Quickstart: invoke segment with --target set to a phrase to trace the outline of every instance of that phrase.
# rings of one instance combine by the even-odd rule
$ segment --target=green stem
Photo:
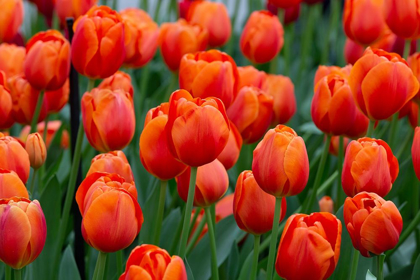
[[[299,74],[299,80],[301,80],[303,76],[303,73],[306,68],[307,58],[312,44],[311,43],[313,32],[315,28],[316,7],[310,7],[308,10],[307,22],[306,23],[305,30],[303,36],[303,41],[301,45],[302,46],[301,53],[300,61]]]
[[[116,252],[117,268],[117,275],[121,275],[123,272],[123,250],[120,250]]]
[[[117,0],[112,0],[112,6],[111,6],[113,10],[117,10]]]
[[[164,211],[165,207],[165,202],[167,185],[167,181],[165,181],[161,180],[160,189],[159,202],[157,212],[157,216],[155,222],[156,222],[154,238],[154,244],[158,246],[159,246],[160,237],[162,224]]]
[[[5,268],[5,280],[12,280],[12,268],[10,266],[6,265]]]
[[[192,220],[190,226],[189,232],[189,236],[191,235],[192,231],[197,220],[202,208],[198,207],[197,207]]]
[[[169,99],[174,90],[174,89],[177,85],[178,80],[178,76],[176,72],[172,72],[171,75],[171,79],[169,84],[168,87],[166,95],[164,99],[166,101],[168,100],[169,102]]]
[[[337,187],[337,196],[335,208],[336,210],[336,212],[341,205],[342,203],[342,196],[343,192],[341,183],[342,171],[344,155],[344,137],[340,135],[339,138],[339,146],[338,157],[337,168],[338,172]]]
[[[420,212],[417,212],[416,216],[402,233],[400,236],[398,244],[391,250],[387,253],[388,258],[390,258],[393,253],[398,249],[400,245],[404,243],[404,242],[411,234],[417,227],[420,222]]]
[[[35,179],[38,172],[37,171],[39,170],[35,169],[34,170],[33,175],[31,180],[31,184],[30,191],[32,199],[34,198],[34,193]]]
[[[267,267],[267,280],[271,280],[273,276],[274,261],[276,253],[276,248],[278,232],[280,215],[281,209],[281,203],[282,197],[276,197],[275,210],[272,229],[270,245],[269,252]]]
[[[153,18],[155,22],[158,22],[158,18],[161,5],[162,1],[163,0],[157,0],[156,8],[155,9]]]
[[[104,275],[106,264],[107,253],[101,252],[99,252],[98,257],[95,268],[93,278],[93,280],[102,280],[104,279]]]
[[[148,0],[143,0],[139,1],[140,6],[144,11],[148,12]]]
[[[30,133],[33,133],[37,131],[37,125],[41,109],[44,97],[44,95],[45,91],[43,89],[39,94],[35,110],[33,116],[31,124],[31,128]]]
[[[285,27],[285,40],[283,48],[283,52],[285,63],[284,74],[289,77],[292,55],[292,47],[295,34],[295,25],[296,24],[292,23]]]
[[[179,256],[183,259],[185,256],[189,230],[191,215],[192,211],[195,192],[195,188],[197,171],[197,167],[191,167],[190,180],[188,195],[185,211],[181,238],[180,243],[180,245]]]
[[[328,54],[330,53],[330,49],[331,35],[334,29],[337,25],[336,22],[338,21],[340,14],[340,0],[333,0],[329,3],[331,3],[330,8],[330,20],[326,35],[325,44],[323,48],[323,50],[321,58],[321,64],[323,65],[327,63],[328,61]]]
[[[413,138],[413,130],[410,129],[409,134],[408,132],[400,148],[395,155],[397,158],[398,159],[400,158],[403,153],[407,148],[411,142]]]
[[[194,247],[197,241],[200,236],[205,225],[206,221],[205,219],[202,219],[193,234],[193,235],[188,243],[187,249],[186,250],[186,254],[188,255]],[[201,212],[201,209],[200,210]]]
[[[22,280],[22,270],[20,269],[14,269],[14,280]]]
[[[234,9],[233,15],[231,21],[232,30],[236,30],[235,29],[239,8],[240,0],[235,0]],[[232,56],[233,56],[233,50],[235,39],[234,32],[232,32],[232,34],[228,43],[226,47],[226,53],[227,53]]]
[[[216,245],[215,230],[212,219],[211,210],[208,206],[205,209],[205,214],[207,222],[208,228],[208,232],[210,240],[211,252],[211,261],[212,279],[214,280],[218,280],[219,278],[218,271],[217,256]]]
[[[260,244],[260,240],[261,236],[259,235],[254,235],[254,244],[253,257],[253,261],[251,273],[251,280],[255,280],[257,276],[259,251]]]
[[[88,81],[87,92],[89,92],[93,89],[95,84],[95,80],[93,79],[89,79]]]
[[[385,254],[380,254],[382,255],[378,255],[375,257],[376,267],[376,272],[377,280],[382,280],[384,279],[383,274],[383,265],[385,258]]]
[[[405,59],[407,59],[410,53],[411,41],[409,40],[405,40],[404,48],[403,57]]]
[[[369,120],[368,131],[367,129],[366,137],[373,137],[374,128],[375,122],[374,120]]]
[[[398,118],[398,112],[393,115],[391,125],[388,143],[392,150],[393,146],[394,148],[394,144],[396,137],[397,130]]]
[[[352,263],[351,272],[349,280],[354,280],[356,279],[358,264],[358,262],[360,254],[358,250],[354,249],[353,248],[353,252]]]

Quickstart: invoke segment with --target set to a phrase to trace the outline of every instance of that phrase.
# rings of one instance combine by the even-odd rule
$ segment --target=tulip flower
[[[388,31],[382,12],[382,7],[384,0],[346,0],[345,3],[343,15],[343,25],[345,33],[350,39],[362,45],[369,45],[380,39],[383,34]]]
[[[2,220],[0,234],[0,260],[15,269],[20,269],[33,262],[40,254],[45,244],[47,231],[46,221],[41,206],[37,200],[30,201],[29,199],[22,197],[13,197],[5,199],[0,199],[0,220]]]
[[[22,197],[28,199],[29,199],[29,195],[25,185],[23,183],[17,174],[13,171],[6,170],[0,168],[0,199],[9,198],[16,196],[18,197]]]
[[[66,18],[72,17],[72,18],[76,19],[80,16],[84,15],[88,12],[90,8],[97,4],[98,0],[54,0],[55,2],[55,9],[57,13],[58,17],[63,25],[66,23]]]
[[[294,130],[289,127],[283,125],[279,125],[275,128],[269,130],[253,152],[253,157],[252,170],[255,178],[259,186],[266,192],[277,197],[296,195],[300,193],[305,187],[309,177],[309,162],[305,144],[302,138],[296,134]]]
[[[6,77],[10,77],[23,74],[23,67],[26,54],[26,48],[12,44],[2,43],[0,46],[0,71],[4,71]]]
[[[272,3],[271,4],[283,9],[289,8],[293,6],[295,6],[301,3],[303,1],[301,0],[268,0],[268,3]]]
[[[356,104],[364,114],[372,120],[382,120],[390,117],[397,112],[411,99],[416,95],[419,89],[419,83],[405,61],[398,54],[390,53],[376,49],[367,48],[362,58],[359,59],[353,67],[350,74],[349,82]]]
[[[16,172],[19,177],[23,183],[26,183],[29,177],[30,169],[30,162],[28,154],[25,149],[17,140],[10,136],[4,136],[0,138],[0,168]]]
[[[183,260],[178,256],[170,256],[167,251],[158,247],[153,245],[143,244],[143,245],[135,247],[131,252],[128,258],[125,272],[120,276],[119,280],[146,279],[154,279],[187,280],[187,274]]]
[[[49,26],[53,25],[52,24],[53,13],[56,0],[28,0],[31,2],[36,5],[36,7],[39,13],[43,15],[45,17],[46,23]]]
[[[12,40],[15,35],[17,34],[18,30],[23,22],[24,9],[22,0],[0,0],[0,6],[2,7],[2,11],[0,14],[0,42],[6,42]]]
[[[10,92],[7,88],[7,84],[6,77],[4,72],[0,70],[0,129],[5,129],[9,128],[14,124],[13,113],[13,105],[12,98]]]
[[[63,107],[67,104],[69,98],[70,90],[69,84],[69,80],[67,79],[63,86],[60,89],[52,91],[45,91],[45,101],[47,104],[47,110],[48,114],[52,113],[56,113],[60,112]]]
[[[309,5],[313,5],[319,3],[321,3],[325,0],[304,0],[305,3]]]
[[[116,73],[105,79],[101,82],[97,88],[100,89],[108,89],[112,91],[120,89],[124,91],[129,93],[132,98],[134,97],[134,90],[132,84],[132,80],[130,75],[126,73],[121,71],[117,71]]]
[[[420,81],[420,53],[414,53],[413,55],[409,56],[407,62],[417,80]],[[418,91],[416,95],[413,99],[417,104],[420,104],[420,94]]]
[[[268,62],[278,55],[283,45],[284,41],[283,37],[284,33],[283,28],[277,16],[274,15],[267,11],[254,11],[250,16],[243,30],[240,40],[240,48],[245,57],[252,61],[254,63],[264,63]]]
[[[340,251],[342,227],[341,222],[333,215],[329,213],[313,213],[309,215],[303,214],[296,214],[289,217],[284,228],[279,245],[276,263],[275,267],[278,274],[283,278],[292,280],[297,279],[326,279],[331,276],[337,264],[340,255]]]
[[[403,221],[398,209],[392,201],[387,201],[375,193],[361,192],[352,198],[350,197],[346,198],[343,211],[345,224],[351,238],[354,248],[358,250],[365,257],[372,257],[372,254],[379,255],[386,251],[395,247],[398,242],[403,225]]]
[[[134,240],[140,231],[143,220],[143,216],[142,211],[137,201],[137,192],[135,186],[130,182],[126,182],[121,176],[114,174],[95,172],[88,176],[79,187],[76,194],[76,201],[79,207],[80,212],[83,218],[82,223],[82,233],[85,240],[89,245],[98,250],[105,253],[114,252],[121,250],[129,246]]]
[[[329,149],[330,154],[335,155],[333,156],[338,156],[339,152],[339,140],[340,136],[332,136],[331,139]],[[343,137],[343,148],[345,152],[346,150],[346,149],[350,141],[350,139],[346,137]]]
[[[420,38],[420,1],[416,0],[383,0],[384,4],[383,5],[384,16],[386,23],[393,33],[405,39],[410,39],[415,40]]]
[[[243,67],[237,67],[239,76],[239,83],[238,88],[239,90],[243,88],[245,86],[250,86],[260,88],[262,88],[263,84],[266,79],[267,75],[264,71],[260,71],[254,67],[252,66],[247,66]]]
[[[268,128],[271,122],[273,113],[273,105],[274,101],[272,96],[257,88],[253,87],[243,87],[239,92],[237,97],[231,106],[227,111],[227,114],[230,120],[234,123],[241,135],[245,143],[253,143],[259,140],[264,134]]]
[[[159,30],[158,26],[145,11],[135,8],[129,8],[121,11],[121,16],[129,31],[131,37],[129,43],[125,46],[126,53],[126,57],[124,61],[124,65],[134,68],[142,67],[148,63],[155,55],[158,45]]]
[[[206,49],[208,42],[208,33],[206,29],[204,29],[198,25],[189,24],[184,19],[180,19],[176,22],[172,23],[165,23],[161,25],[159,37],[159,43],[161,54],[166,64],[171,71],[177,71],[180,66],[181,60],[185,54],[194,53],[199,51],[203,51]]]
[[[349,76],[352,68],[352,65],[345,65],[347,66],[341,68],[337,66],[330,66],[320,65],[317,70],[315,74],[314,81],[314,88],[315,88],[318,82],[323,78],[329,75],[330,74],[335,74],[341,76],[347,80]]]
[[[239,80],[239,76],[236,64],[232,58],[228,54],[215,50],[210,50],[205,52],[200,52],[193,54],[187,54],[182,58],[179,71],[179,80],[180,88],[188,91],[195,97],[205,98],[208,97],[216,97],[222,100],[227,109],[235,99],[237,94]]]
[[[193,1],[191,5],[189,6],[187,15],[186,16],[186,20],[190,23],[197,24],[204,28],[208,30],[209,36],[208,42],[210,47],[219,47],[224,45],[229,39],[231,35],[232,27],[227,8],[223,3],[219,3],[207,1]]]
[[[382,197],[388,194],[391,189],[393,184],[399,173],[399,167],[397,158],[392,153],[391,149],[386,142],[382,140],[378,140],[366,137],[351,141],[347,148],[344,162],[341,182],[346,195],[352,197],[359,193],[364,191],[373,192]]]
[[[299,3],[295,5],[284,9],[284,17],[282,23],[285,27],[286,26],[294,22],[299,18],[300,12],[300,3]],[[266,6],[267,10],[271,12],[273,14],[278,16],[278,14],[279,8],[275,5],[273,4],[269,1],[267,1]]]
[[[405,118],[403,117],[408,116],[408,119],[411,126],[414,130],[418,125],[418,115],[419,108],[417,103],[413,101],[409,101],[400,111],[398,117],[398,119]]]
[[[60,129],[61,125],[61,121],[57,120],[53,120],[55,121],[49,121],[48,124],[45,143],[47,148],[48,149],[58,130]],[[61,141],[61,147],[66,150],[69,146],[69,137],[68,132],[64,129],[62,130]],[[30,128],[29,126],[25,126],[22,130],[19,136],[19,139],[24,142],[26,142],[26,140],[30,132]],[[42,122],[37,125],[37,132],[41,135],[45,134],[44,133],[45,126],[45,122]]]
[[[33,133],[28,135],[25,145],[25,148],[29,156],[30,164],[32,168],[37,169],[41,167],[44,163],[46,159],[47,155],[47,150],[44,142],[41,135],[38,133]]]
[[[125,45],[130,37],[129,32],[125,30],[122,18],[117,12],[106,6],[94,6],[84,15],[78,18],[73,26],[74,31],[74,35],[71,46],[71,50],[72,64],[78,72],[92,79],[103,79],[109,77],[117,71],[123,63],[125,59]]]
[[[420,180],[420,131],[419,127],[416,127],[415,130],[413,142],[411,150],[412,156],[412,160],[415,172],[418,179]]]
[[[357,107],[356,113],[355,122],[345,134],[347,137],[352,138],[359,138],[365,136],[367,132],[369,124],[369,120]]]
[[[194,206],[201,207],[208,207],[220,200],[228,189],[229,184],[229,180],[227,172],[223,165],[216,159],[212,162],[198,167],[195,187]],[[191,171],[188,167],[185,172],[184,172],[176,178],[178,194],[185,202],[187,201]]]
[[[221,152],[217,158],[224,166],[227,170],[231,169],[236,163],[239,157],[242,146],[243,141],[242,137],[240,133],[234,124],[230,121],[230,132],[228,141],[225,147],[222,152]]]
[[[135,127],[135,119],[133,103],[131,96],[126,92],[122,90],[94,89],[90,92],[86,92],[83,97],[81,103],[83,123],[85,132],[90,144],[99,151],[104,152],[115,150],[121,150],[130,143],[134,135]]]
[[[332,197],[327,196],[323,196],[319,201],[319,207],[321,212],[328,212],[332,214],[334,214],[334,201],[330,198]]]
[[[186,90],[179,90],[172,93],[169,104],[168,123],[167,121],[166,129],[169,149],[174,156],[182,162],[192,167],[202,166],[215,160],[224,149],[229,139],[229,122],[221,99],[209,97],[205,99],[197,98],[193,98]]]
[[[93,173],[98,172],[115,173],[122,177],[125,181],[130,183],[134,183],[134,179],[131,167],[123,151],[111,151],[111,152],[100,154],[94,157],[91,162],[91,165],[86,176],[88,176]]]

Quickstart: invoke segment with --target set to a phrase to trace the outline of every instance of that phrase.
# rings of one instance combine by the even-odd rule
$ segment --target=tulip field
[[[322,280],[367,280],[420,279],[420,45],[420,0],[17,0],[0,0],[0,280]]]

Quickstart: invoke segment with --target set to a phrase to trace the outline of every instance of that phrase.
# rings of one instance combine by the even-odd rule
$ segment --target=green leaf
[[[194,277],[190,266],[187,259],[185,257],[184,261],[186,269],[187,275],[187,279],[190,280],[194,280]]]
[[[400,269],[399,269],[392,273],[387,275],[385,278],[385,280],[405,279],[420,279],[418,278],[412,277],[412,275],[414,264],[410,264],[406,266]]]
[[[160,239],[160,247],[168,251],[169,252],[173,243],[178,241],[179,240],[175,240],[177,228],[181,223],[182,221],[182,217],[180,208],[177,208],[172,210],[169,214],[164,220],[162,226],[162,233]]]
[[[414,280],[420,279],[420,255],[419,255],[416,260],[415,265],[414,263],[414,268],[413,270],[411,279]]]
[[[369,280],[375,280],[378,278],[369,271],[371,270],[368,270],[366,274],[366,278],[364,279]]]
[[[155,183],[155,186],[145,205],[141,207],[144,217],[144,222],[141,229],[140,234],[140,242],[144,244],[151,244],[153,241],[153,236],[155,228],[155,222],[156,210],[158,205],[160,185]]]
[[[68,245],[64,252],[60,265],[59,272],[59,279],[62,280],[80,280],[81,278],[74,257],[71,247]]]
[[[237,279],[237,277],[239,270],[239,250],[237,245],[235,241],[232,246],[231,252],[227,260],[227,279]]]

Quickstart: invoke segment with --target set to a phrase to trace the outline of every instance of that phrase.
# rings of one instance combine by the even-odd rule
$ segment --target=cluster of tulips
[[[376,258],[375,277],[383,280],[386,251],[393,253],[419,227],[420,214],[416,213],[404,233],[402,215],[395,203],[404,204],[401,200],[386,200],[399,174],[401,150],[395,153],[399,120],[408,115],[411,126],[407,143],[412,142],[411,156],[415,174],[420,181],[420,149],[419,106],[420,53],[416,52],[416,41],[420,36],[420,0],[346,0],[343,13],[344,32],[348,38],[343,53],[349,64],[343,67],[319,65],[313,79],[314,90],[309,110],[313,122],[324,138],[324,144],[314,163],[318,165],[313,181],[306,136],[300,136],[288,125],[302,101],[296,98],[294,84],[289,77],[278,74],[277,62],[285,41],[284,26],[298,19],[301,2],[312,5],[322,2],[318,0],[268,0],[264,10],[253,11],[251,0],[249,15],[239,38],[240,51],[253,65],[238,66],[233,57],[219,48],[229,50],[234,25],[223,2],[182,0],[177,5],[179,20],[158,25],[147,12],[138,8],[128,8],[119,12],[94,0],[32,1],[52,28],[35,34],[25,43],[19,30],[24,18],[23,0],[0,0],[0,134],[0,259],[5,265],[5,279],[20,280],[25,267],[35,261],[46,246],[50,257],[51,279],[57,279],[64,249],[73,244],[72,235],[81,234],[88,245],[98,251],[93,280],[106,279],[107,259],[110,253],[117,253],[117,275],[113,279],[159,279],[167,280],[206,279],[192,273],[186,257],[201,240],[207,239],[212,279],[219,279],[220,265],[216,235],[219,222],[232,215],[238,227],[245,232],[237,242],[242,245],[252,235],[254,239],[254,249],[245,263],[248,279],[326,279],[332,276],[339,262],[343,234],[346,230],[356,251],[343,253],[352,255],[350,280],[356,279],[359,253],[366,258]],[[56,189],[51,195],[59,200],[60,209],[55,209],[60,224],[53,234],[47,234],[50,213],[44,211],[38,199],[53,189],[45,187],[62,168],[59,162],[45,166],[54,147],[71,153],[70,164],[64,164],[68,176],[64,190]],[[172,80],[154,107],[142,112],[150,73],[149,66],[158,49],[165,64],[172,73]],[[156,180],[158,198],[152,207],[153,214],[146,213],[139,197],[144,184],[142,180],[136,180],[131,153]],[[160,248],[165,214],[178,203],[184,208],[172,250]],[[337,157],[337,171],[324,182],[329,152]],[[69,228],[69,222],[77,216],[70,209],[74,200],[82,217],[80,230]],[[135,241],[146,222],[152,229],[150,244]],[[94,156],[86,173],[82,172],[80,161],[94,148]],[[318,196],[326,194],[324,186],[338,178],[338,187],[316,203]],[[386,122],[390,123],[390,136],[384,141],[378,127]],[[78,72],[88,87],[79,101]],[[62,111],[69,102],[72,110],[70,140],[67,111]],[[140,68],[142,85],[139,91],[134,71]],[[26,269],[26,276],[37,280],[37,271]],[[299,206],[288,211],[287,203],[299,201]],[[415,190],[413,195],[418,212],[419,191]],[[124,251],[131,251],[123,268]],[[156,4],[156,16],[161,6],[160,0]],[[167,189],[175,183],[177,192]],[[83,149],[84,137],[89,142]]]

